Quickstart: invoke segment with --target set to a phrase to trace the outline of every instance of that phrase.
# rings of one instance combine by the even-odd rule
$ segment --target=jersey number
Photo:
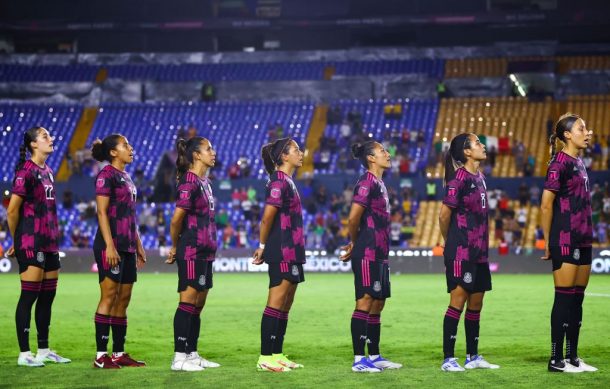
[[[45,191],[45,196],[47,200],[53,200],[54,198],[54,192],[53,185],[44,185]]]
[[[585,188],[586,192],[589,192],[589,181],[588,176],[585,176],[584,178],[585,184]]]
[[[481,195],[482,208],[485,209],[486,207],[486,197],[485,193],[481,193],[480,195]]]

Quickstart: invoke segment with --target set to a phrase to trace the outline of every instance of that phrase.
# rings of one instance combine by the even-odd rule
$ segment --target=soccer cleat
[[[352,370],[353,372],[364,373],[378,373],[382,372],[383,369],[380,368],[376,366],[367,358],[362,358],[359,362],[354,362],[352,366]]]
[[[70,359],[62,357],[52,350],[47,351],[49,352],[43,353],[38,352],[36,356],[36,360],[40,362],[50,362],[63,364],[66,363],[70,363],[71,361]]]
[[[273,354],[272,356],[278,364],[291,369],[303,368],[304,366],[301,364],[296,363],[288,359],[287,356],[282,353],[283,354]]]
[[[121,367],[113,361],[111,357],[107,354],[103,354],[100,358],[95,359],[93,365],[94,368],[105,369],[120,369]]]
[[[582,359],[578,358],[574,359],[566,359],[564,363],[569,364],[572,366],[579,368],[584,372],[593,372],[598,371],[598,368],[592,366],[585,363]]]
[[[128,353],[123,353],[122,355],[118,356],[113,355],[112,357],[112,361],[116,364],[122,367],[143,367],[147,364],[143,361],[137,361],[131,358]]]
[[[457,358],[446,358],[443,363],[441,367],[441,370],[449,372],[462,372],[466,370],[458,364]]]
[[[574,366],[569,363],[565,360],[558,360],[550,359],[548,365],[548,372],[567,373],[580,373],[584,371],[582,368]]]
[[[201,371],[205,370],[203,367],[197,364],[192,360],[188,358],[177,359],[175,358],[172,362],[171,366],[171,370],[176,371],[187,371],[192,372],[197,371]]]
[[[207,360],[199,355],[198,352],[194,351],[196,352],[192,352],[188,355],[187,360],[191,363],[200,366],[204,368],[215,368],[220,367],[220,364]]]
[[[386,369],[399,369],[403,367],[403,365],[399,363],[392,362],[384,358],[380,355],[380,356],[373,360],[368,359],[370,360],[370,361],[374,366],[383,370]]]
[[[43,367],[45,366],[43,362],[36,359],[32,353],[28,351],[28,353],[22,356],[20,355],[17,362],[19,366],[36,367]]]
[[[463,366],[467,369],[497,369],[501,366],[493,364],[492,364],[485,360],[482,355],[475,355],[470,358],[465,360],[465,365]]]
[[[289,372],[291,369],[288,367],[281,365],[274,360],[272,356],[265,356],[261,355],[257,363],[257,371],[282,372]]]

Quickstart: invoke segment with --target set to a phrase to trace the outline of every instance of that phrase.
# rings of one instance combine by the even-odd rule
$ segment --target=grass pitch
[[[0,274],[0,387],[205,387],[471,387],[609,387],[610,376],[610,276],[592,276],[585,301],[579,354],[601,371],[572,375],[547,373],[546,366],[550,345],[550,312],[553,295],[552,277],[548,275],[497,275],[493,277],[494,290],[487,295],[482,313],[480,351],[490,361],[501,365],[501,369],[490,371],[479,370],[456,373],[441,372],[442,352],[442,318],[448,302],[443,275],[400,275],[392,277],[392,294],[382,315],[381,351],[384,357],[405,364],[404,369],[376,374],[351,373],[352,354],[349,324],[354,305],[352,274],[306,274],[306,282],[300,285],[290,318],[284,349],[290,358],[305,365],[304,369],[281,374],[256,371],[255,366],[259,351],[259,330],[261,314],[265,304],[268,280],[266,274],[217,274],[202,316],[202,332],[198,351],[207,358],[220,363],[222,367],[197,373],[173,372],[169,369],[173,353],[173,337],[172,322],[177,303],[176,274],[140,273],[128,312],[129,324],[126,351],[149,364],[146,368],[127,368],[116,371],[92,369],[92,362],[95,352],[93,316],[99,295],[96,274],[62,274],[54,306],[50,339],[52,348],[74,361],[67,365],[50,365],[36,369],[16,366],[18,351],[14,323],[14,312],[19,293],[19,280],[16,274]],[[463,362],[465,339],[462,321],[455,352]],[[35,325],[32,317],[31,346],[36,349]]]

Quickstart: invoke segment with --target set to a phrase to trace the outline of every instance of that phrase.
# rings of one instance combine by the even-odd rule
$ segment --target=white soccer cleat
[[[43,362],[37,360],[31,352],[27,352],[26,354],[21,354],[18,358],[17,364],[20,366],[35,367],[43,367],[45,366]]]
[[[184,359],[174,359],[172,362],[171,366],[171,370],[176,371],[187,371],[191,372],[200,371],[206,370],[204,368],[194,363],[185,357]]]
[[[466,370],[458,364],[457,358],[446,358],[443,363],[441,367],[442,372],[443,371],[452,372],[462,372]]]
[[[548,372],[567,373],[581,373],[585,371],[581,367],[577,367],[572,365],[566,360],[555,360],[551,359],[548,364]]]
[[[381,355],[375,359],[369,361],[376,367],[384,370],[387,369],[399,369],[403,367],[403,365],[402,364],[393,362],[388,360],[384,358]]]
[[[202,357],[195,351],[196,352],[192,352],[188,355],[187,360],[191,363],[195,364],[204,368],[216,368],[221,366],[221,365],[215,362],[210,361]]]
[[[47,362],[60,363],[58,364],[70,363],[71,361],[70,359],[62,357],[52,350],[48,350],[48,351],[42,353],[39,351],[36,356],[36,360],[43,363]]]
[[[467,369],[497,369],[501,367],[498,365],[492,364],[485,360],[482,355],[476,355],[471,359],[467,359],[466,358],[464,367]]]
[[[367,358],[362,358],[359,362],[354,362],[352,366],[352,370],[353,372],[364,373],[378,373],[382,372],[382,369],[376,366]]]
[[[584,372],[593,372],[598,371],[598,368],[597,368],[586,363],[582,359],[578,358],[577,357],[578,365],[571,363],[573,362],[567,359],[565,360],[566,364],[570,364],[572,366],[579,368]]]

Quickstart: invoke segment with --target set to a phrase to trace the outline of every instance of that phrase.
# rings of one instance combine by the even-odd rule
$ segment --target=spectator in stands
[[[594,136],[593,140],[593,144],[591,150],[593,161],[598,162],[602,160],[602,147],[597,136]]]
[[[317,189],[315,197],[316,201],[316,203],[320,206],[325,207],[328,201],[328,197],[326,191],[326,187],[322,185]]]
[[[592,167],[593,163],[593,160],[591,152],[589,149],[585,149],[584,154],[584,158],[583,156],[582,160],[587,171],[590,171]]]
[[[342,141],[344,141],[346,145],[348,143],[352,133],[350,123],[346,120],[344,120],[340,127],[340,133]]]
[[[244,216],[246,220],[251,220],[252,218],[251,210],[253,205],[252,201],[248,198],[244,199],[246,200],[242,200],[241,204],[241,208]]]
[[[437,183],[434,181],[428,181],[426,184],[426,189],[427,199],[428,201],[432,201],[436,199],[437,189]]]
[[[487,161],[489,165],[490,165],[492,169],[495,168],[497,155],[497,150],[495,146],[491,146],[488,152],[488,157]]]
[[[534,206],[538,206],[540,203],[540,189],[537,185],[533,185],[529,188],[530,203]]]
[[[522,205],[517,211],[517,222],[519,226],[522,230],[525,226],[527,221],[527,209]]]
[[[597,224],[597,239],[598,243],[603,244],[607,243],[607,239],[608,225],[605,218],[602,218]]]
[[[232,179],[236,179],[240,178],[240,168],[237,162],[236,162],[230,166],[228,172],[229,178]]]
[[[228,215],[226,211],[227,210],[222,209],[215,215],[215,219],[218,229],[218,230],[222,230],[227,226],[228,222]]]
[[[528,185],[523,181],[522,181],[518,189],[518,197],[520,205],[522,206],[526,205],[528,201],[529,193]]]
[[[190,124],[188,129],[186,133],[186,139],[187,141],[192,138],[198,136],[198,132],[196,127],[192,124]]]

